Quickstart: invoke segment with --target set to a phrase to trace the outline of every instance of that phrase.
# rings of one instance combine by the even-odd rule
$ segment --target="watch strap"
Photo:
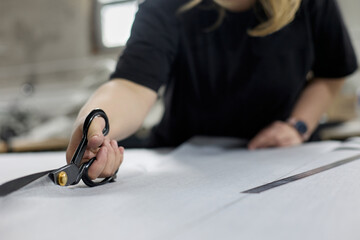
[[[307,124],[303,121],[299,120],[295,118],[289,118],[287,122],[290,125],[298,132],[303,139],[303,141],[305,141],[310,137]]]

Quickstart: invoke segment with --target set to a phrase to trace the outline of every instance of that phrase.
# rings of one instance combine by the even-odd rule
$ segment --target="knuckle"
[[[273,124],[277,127],[283,127],[283,123],[281,121],[277,121]]]
[[[97,117],[93,120],[93,124],[91,124],[94,128],[95,129],[98,131],[102,131],[105,126],[105,120],[101,117]]]
[[[278,125],[278,121],[274,121],[271,125],[273,127],[277,126]]]
[[[118,144],[116,140],[112,140],[111,143],[114,148],[118,148]]]
[[[88,135],[93,136],[93,135],[97,135],[101,136],[102,134],[102,130],[104,127],[104,123],[100,122],[99,123],[99,119],[103,119],[101,118],[95,118],[91,124],[90,124],[89,128]]]
[[[283,143],[282,138],[278,135],[274,135],[274,139],[277,144],[281,145]]]
[[[104,145],[107,145],[105,146],[110,147],[111,146],[110,141],[111,140],[107,137],[105,137],[104,141]]]
[[[114,156],[115,155],[115,151],[114,150],[111,146],[107,146],[108,156],[108,158],[110,158]]]

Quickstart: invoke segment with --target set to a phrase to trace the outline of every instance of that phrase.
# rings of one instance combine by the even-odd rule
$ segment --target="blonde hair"
[[[281,29],[293,21],[301,3],[301,0],[258,0],[262,7],[265,14],[266,14],[267,20],[263,21],[257,26],[255,28],[248,31],[248,34],[252,36],[259,37],[265,36],[273,33]],[[218,27],[222,22],[224,18],[226,13],[225,9],[217,5],[219,16],[216,22],[210,27],[205,30],[209,31],[214,29]],[[179,13],[189,10],[194,7],[200,4],[203,0],[191,0],[191,1],[182,6],[178,11]]]

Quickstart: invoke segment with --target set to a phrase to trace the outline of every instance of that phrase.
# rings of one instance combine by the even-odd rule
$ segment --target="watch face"
[[[299,133],[303,135],[304,134],[307,132],[307,126],[304,122],[300,121],[297,121],[294,126],[295,128]]]

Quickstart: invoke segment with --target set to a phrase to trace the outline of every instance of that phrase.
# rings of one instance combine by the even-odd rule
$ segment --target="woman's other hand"
[[[248,149],[252,150],[256,149],[274,147],[284,147],[298,145],[303,142],[303,138],[295,128],[288,123],[280,121],[275,121],[274,123],[262,130],[250,141],[248,145]]]

